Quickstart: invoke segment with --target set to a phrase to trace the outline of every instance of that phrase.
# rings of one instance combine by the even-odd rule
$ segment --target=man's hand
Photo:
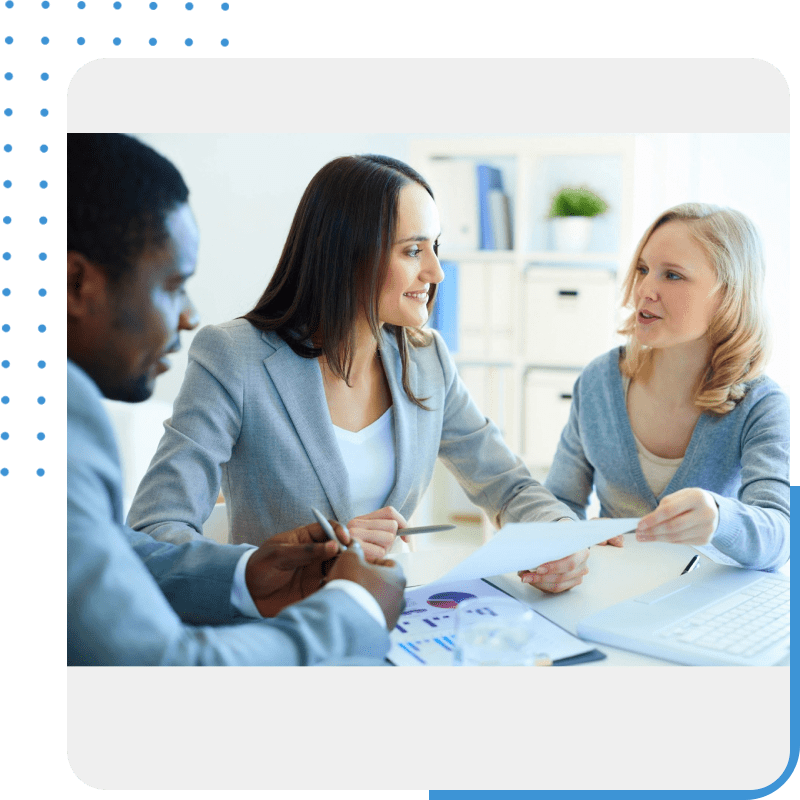
[[[317,590],[324,575],[324,563],[335,556],[338,549],[336,544],[330,541],[318,523],[314,523],[277,534],[265,542],[248,560],[245,572],[246,585],[259,612],[266,617],[272,617],[278,614],[283,608],[308,596]],[[336,532],[342,542],[347,539],[340,527]]]
[[[338,579],[350,580],[364,587],[376,599],[382,610],[389,630],[394,628],[405,605],[403,594],[406,582],[402,569],[391,560],[379,560],[369,564],[365,559],[362,547],[357,540],[354,540],[348,550],[337,557],[326,577],[326,581]]]

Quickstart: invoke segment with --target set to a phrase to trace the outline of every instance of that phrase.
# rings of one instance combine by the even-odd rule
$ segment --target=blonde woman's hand
[[[719,509],[713,497],[708,491],[697,488],[685,488],[663,498],[656,509],[641,519],[636,529],[637,542],[657,541],[695,545],[708,544],[713,536],[719,523]]]

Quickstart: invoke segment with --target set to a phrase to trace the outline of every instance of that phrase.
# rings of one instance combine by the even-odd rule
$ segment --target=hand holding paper
[[[602,541],[597,543],[598,546],[612,546],[622,548],[624,545],[624,537],[622,533],[606,541]],[[600,519],[603,517],[594,517],[591,519]]]
[[[545,593],[560,593],[568,590],[581,583],[583,578],[589,571],[587,564],[590,549],[586,548],[564,558],[541,565],[531,570],[522,570],[517,573],[523,582],[534,586]]]
[[[589,570],[586,564],[589,556],[589,548],[566,557],[537,567],[529,570],[522,570],[517,573],[523,583],[534,585],[541,591],[554,594],[566,591],[580,584]],[[568,522],[568,519],[556,520],[562,522]],[[606,542],[601,542],[597,544],[606,544]]]
[[[603,519],[579,522],[543,523],[508,523],[493,538],[435,582],[467,580],[511,572],[526,571],[536,566],[558,561],[572,555],[578,555],[590,546],[635,529],[638,519]],[[573,570],[581,568],[576,561],[572,566]]]

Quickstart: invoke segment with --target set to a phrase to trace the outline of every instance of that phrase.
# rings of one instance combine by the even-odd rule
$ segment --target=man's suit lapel
[[[308,359],[297,356],[285,342],[280,341],[274,353],[264,360],[264,364],[281,398],[301,443],[327,497],[335,519],[344,524],[351,518],[351,503],[348,476],[333,429],[324,393],[321,373],[316,359]],[[276,346],[274,339],[264,337],[272,346]]]

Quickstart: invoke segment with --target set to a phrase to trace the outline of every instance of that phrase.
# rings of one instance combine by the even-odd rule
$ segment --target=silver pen
[[[440,532],[453,530],[457,527],[452,524],[439,524],[435,525],[421,526],[415,527],[399,528],[397,532],[398,536],[412,535],[416,534]]]
[[[339,545],[340,552],[344,552],[347,548],[338,538],[328,520],[324,517],[320,511],[315,508],[310,509],[328,537]],[[343,530],[349,535],[349,531],[347,530],[346,526],[342,525]]]

